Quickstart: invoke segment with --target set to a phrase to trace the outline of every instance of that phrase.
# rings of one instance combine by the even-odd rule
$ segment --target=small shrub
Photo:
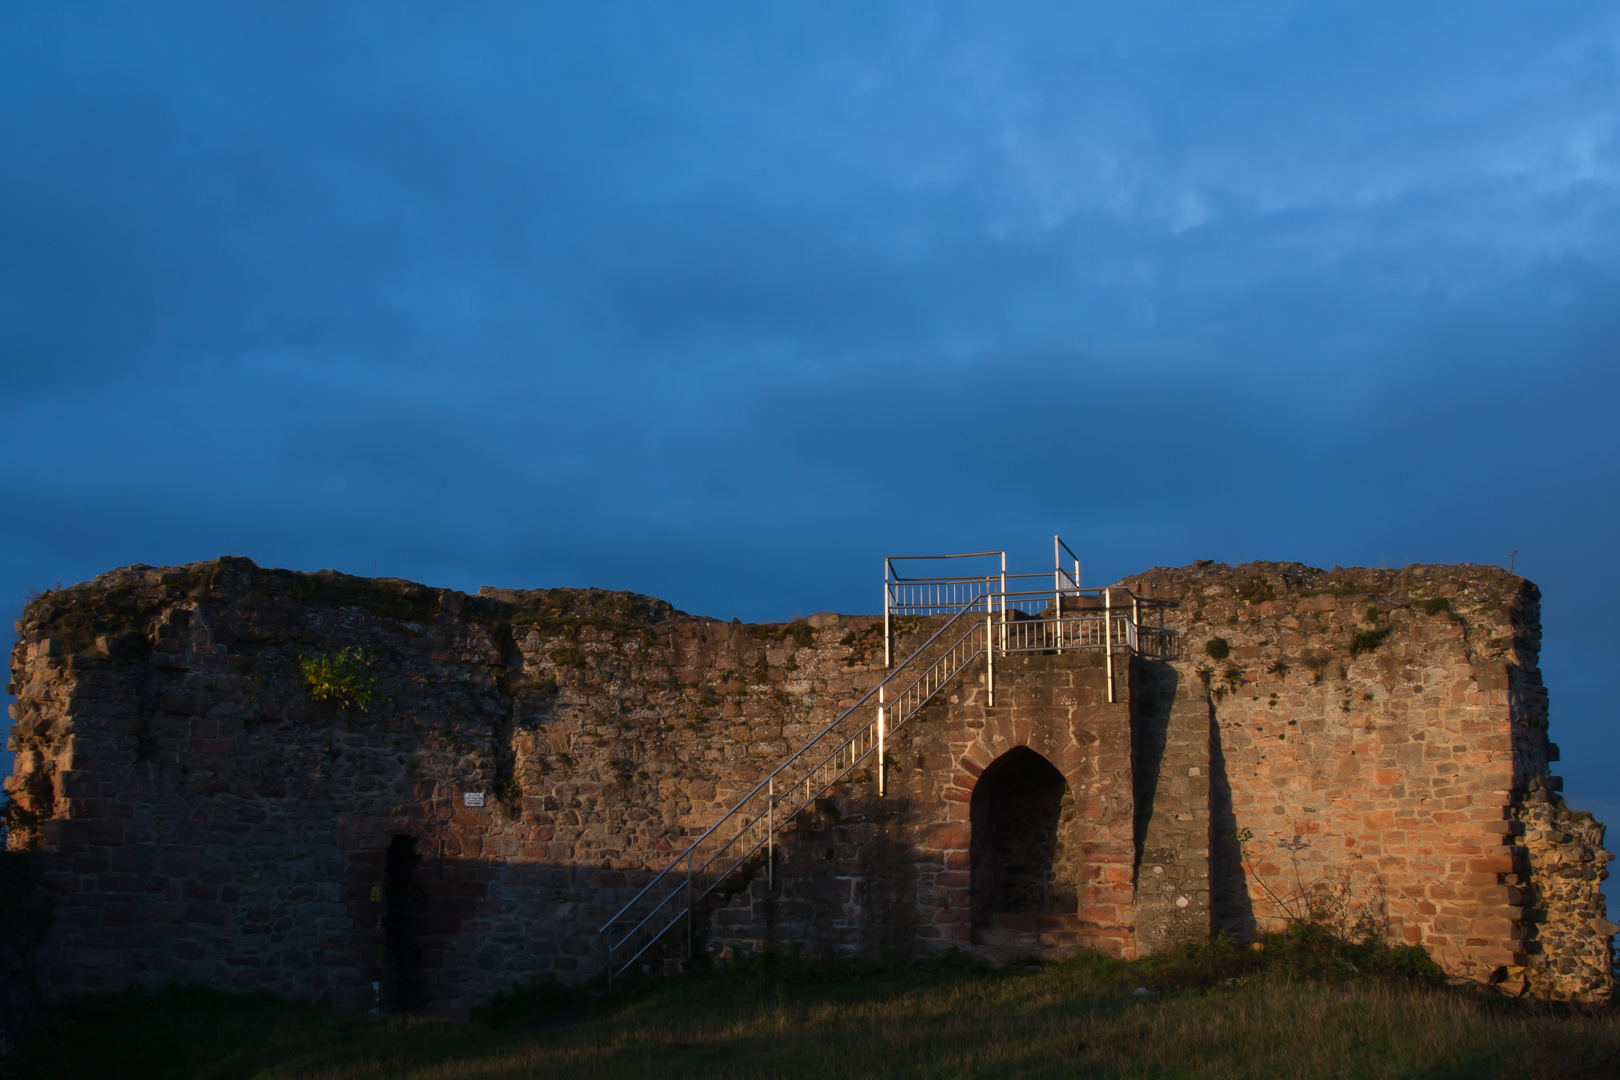
[[[1391,632],[1391,628],[1386,627],[1375,629],[1358,631],[1353,635],[1350,645],[1351,654],[1355,656],[1374,651],[1382,645]]]
[[[1223,673],[1223,678],[1229,689],[1235,691],[1248,681],[1245,674],[1241,668],[1234,666],[1228,666]]]
[[[1285,676],[1290,669],[1290,665],[1284,660],[1278,659],[1271,664],[1267,669],[1268,673],[1280,676]]]
[[[1422,602],[1422,607],[1426,615],[1433,616],[1450,611],[1450,604],[1448,598],[1430,598]]]
[[[798,646],[807,647],[815,643],[815,634],[813,629],[804,618],[796,618],[787,624],[767,624],[750,628],[749,635],[759,639],[778,642],[790,639]],[[854,632],[852,631],[844,636],[842,644],[849,645],[854,642]]]
[[[1218,636],[1211,639],[1206,643],[1205,650],[1208,656],[1216,660],[1221,660],[1229,657],[1230,651],[1229,642],[1223,637]]]
[[[346,647],[334,653],[307,655],[299,660],[311,701],[329,701],[344,709],[353,708],[367,713],[375,699],[375,691],[381,677],[369,673],[371,661],[359,647]]]
[[[1432,984],[1444,983],[1446,977],[1444,971],[1429,955],[1421,945],[1413,944],[1396,945],[1390,950],[1389,965],[1394,972],[1412,980]]]
[[[1276,594],[1270,583],[1263,577],[1255,576],[1249,578],[1242,588],[1236,591],[1236,595],[1239,600],[1251,605],[1263,603],[1275,599]]]

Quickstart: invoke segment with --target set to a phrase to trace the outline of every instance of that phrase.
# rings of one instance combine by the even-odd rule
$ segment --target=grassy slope
[[[467,1080],[533,1076],[616,1077],[1035,1076],[1130,1077],[1565,1077],[1618,1075],[1612,1062],[1593,1067],[1620,1048],[1620,1019],[1614,1012],[1556,1013],[1423,984],[1389,969],[1388,956],[1360,956],[1342,947],[1308,954],[1275,943],[1269,955],[1217,950],[1131,966],[1087,956],[1044,970],[996,974],[958,962],[824,968],[783,960],[729,973],[662,980],[594,1001],[555,992],[511,995],[486,1012],[481,1023],[410,1017],[361,1017],[277,1001],[181,990],[154,1000],[111,998],[55,1012],[8,1074],[22,1077],[317,1078],[401,1077]]]

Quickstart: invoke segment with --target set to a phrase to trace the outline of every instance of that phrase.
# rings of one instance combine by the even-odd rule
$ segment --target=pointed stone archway
[[[924,831],[919,853],[938,862],[938,872],[920,877],[920,902],[933,908],[932,922],[943,942],[982,943],[997,922],[1019,928],[1020,944],[1057,929],[1065,936],[1025,952],[1042,952],[1059,944],[1091,947],[1113,956],[1134,957],[1134,861],[1131,735],[1128,700],[1108,701],[1107,672],[1093,654],[1076,653],[1011,659],[994,705],[986,706],[982,680],[942,703],[936,723],[914,728],[908,739],[925,739],[949,753],[945,779],[933,781],[923,767],[937,759],[918,754],[917,795],[939,799],[939,818]],[[1016,840],[1010,822],[1035,821],[1031,842]],[[1025,804],[1023,788],[1046,792]]]
[[[974,937],[980,940],[998,928],[1023,932],[1063,930],[1074,933],[1079,901],[1081,850],[1075,801],[1063,774],[1047,758],[1025,746],[1016,746],[987,766],[974,788],[970,805],[972,894]]]

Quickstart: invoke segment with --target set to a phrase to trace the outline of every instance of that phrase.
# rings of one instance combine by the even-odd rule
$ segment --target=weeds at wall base
[[[1349,1080],[1397,1075],[1551,1078],[1598,1075],[1620,1055],[1620,1020],[1612,1009],[1555,1008],[1438,987],[1422,953],[1335,939],[1320,927],[1299,926],[1248,945],[1225,938],[1131,963],[1088,952],[1057,964],[993,970],[957,951],[924,960],[824,963],[797,953],[769,953],[677,977],[628,979],[612,992],[539,983],[498,994],[469,1021],[427,1016],[354,1014],[262,995],[230,995],[198,987],[173,987],[153,996],[125,993],[84,999],[52,1010],[30,1033],[21,1053],[0,1067],[9,1080],[53,1077],[190,1080],[283,1076],[330,1080],[383,1076],[446,1080],[538,1075],[608,1078],[662,1076],[980,1075],[1333,1076]]]
[[[695,971],[673,976],[632,976],[616,980],[612,994],[605,993],[601,979],[585,987],[565,987],[551,981],[509,987],[472,1013],[474,1021],[502,1031],[552,1026],[559,1018],[602,1018],[693,994],[718,993],[746,996],[768,991],[812,992],[855,987],[903,988],[965,980],[1027,977],[1027,968],[999,970],[958,949],[921,959],[886,957],[873,961],[823,961],[798,951],[770,951],[719,965],[700,958]],[[1190,943],[1166,953],[1130,962],[1087,950],[1054,964],[1028,965],[1091,995],[1130,994],[1140,987],[1162,992],[1269,983],[1317,982],[1335,984],[1366,980],[1439,988],[1447,981],[1444,972],[1419,945],[1389,945],[1374,938],[1349,942],[1318,923],[1295,923],[1284,932],[1265,934],[1246,944],[1220,932],[1208,944]]]

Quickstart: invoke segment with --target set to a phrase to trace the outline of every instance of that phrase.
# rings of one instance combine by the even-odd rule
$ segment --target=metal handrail
[[[1000,574],[994,575],[970,575],[927,577],[893,577],[889,584],[914,584],[961,583],[1000,580]],[[1046,578],[1046,572],[1033,573],[1022,572],[1020,573],[1009,573],[1005,576],[1008,580],[1038,578]]]
[[[996,645],[999,652],[1038,652],[1118,646],[1143,656],[1155,659],[1175,659],[1176,636],[1173,631],[1140,626],[1129,614],[1098,613],[1036,618],[1009,622],[1004,632],[1004,640]]]
[[[1060,601],[1091,599],[1103,602],[1109,593],[1115,602],[1132,602],[1141,607],[1169,607],[1168,601],[1139,597],[1127,589],[1115,587],[1075,588],[1064,586],[1055,590],[1051,588],[1002,592],[994,590],[982,592],[961,601],[939,600],[909,600],[904,595],[891,601],[890,612],[895,616],[941,614],[974,607],[988,598],[1005,602],[1009,611],[1019,610],[1032,615],[1045,608],[1055,608]],[[949,583],[993,585],[994,581],[983,579],[958,579]],[[1007,575],[1009,580],[1018,577],[1051,580],[1049,574]],[[901,583],[901,588],[914,584],[909,579]]]
[[[1070,586],[1074,589],[1079,590],[1081,577],[1079,556],[1065,543],[1061,539],[1060,535],[1054,535],[1054,576],[1059,579],[1068,578]],[[1073,564],[1073,573],[1069,574],[1063,567],[1063,554],[1069,555]]]
[[[899,665],[773,769],[648,882],[599,929],[607,947],[607,982],[628,970],[685,916],[690,950],[694,907],[764,847],[768,881],[774,873],[774,834],[876,753],[879,795],[885,792],[884,744],[888,735],[897,730],[975,659],[985,655],[987,700],[994,703],[996,653],[1105,648],[1109,673],[1109,698],[1112,702],[1113,650],[1119,647],[1163,658],[1173,658],[1175,637],[1172,631],[1139,627],[1139,604],[1146,602],[1122,590],[1099,589],[1104,608],[1064,614],[1054,609],[1052,615],[1022,613],[1016,605],[1031,596],[1050,601],[1052,593],[987,594],[975,606],[958,611]],[[651,906],[615,939],[614,930],[646,902]],[[1129,595],[1133,606],[1114,608],[1114,591]],[[701,854],[704,844],[725,837],[711,853]],[[847,722],[863,710],[872,710],[851,729]],[[816,746],[828,747],[819,760],[812,757]],[[614,953],[630,949],[622,961],[615,961]],[[1009,605],[1019,617],[1008,621]]]
[[[882,733],[875,739],[869,738],[874,723],[881,725],[888,685],[903,681],[911,669],[950,628],[977,612],[962,611],[945,623],[899,666],[775,768],[639,890],[599,931],[607,938],[609,979],[626,969],[731,872],[771,840],[775,832],[803,808],[803,803],[779,822],[775,821],[776,788],[786,772],[860,710],[876,705],[880,716],[854,729],[803,777],[795,777],[783,790],[791,790],[815,778],[815,774],[842,755],[848,760],[820,790],[838,781],[881,745]],[[764,820],[767,833],[703,885],[716,861],[757,827]],[[661,884],[668,884],[668,891],[615,942],[611,932]],[[698,865],[699,849],[731,821],[735,832]],[[649,931],[649,924],[683,894],[688,896],[685,906]],[[644,936],[641,945],[620,964],[616,964],[612,954],[638,935]],[[746,807],[763,792],[767,794],[766,807],[746,821]],[[932,665],[900,690],[903,696],[936,666]],[[952,642],[945,652],[950,656],[958,642]],[[684,864],[685,876],[674,879]],[[970,632],[983,624],[973,620]]]

